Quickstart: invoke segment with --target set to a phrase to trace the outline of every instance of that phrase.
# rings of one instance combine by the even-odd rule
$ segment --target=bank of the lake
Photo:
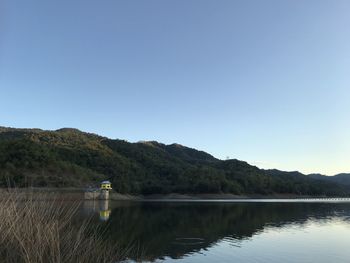
[[[250,199],[255,200],[271,199],[275,200],[282,199],[280,200],[295,199],[345,199],[350,197],[338,196],[331,197],[323,196],[306,195],[284,194],[258,195],[260,194],[250,195],[218,194],[181,194],[177,193],[165,194],[138,195],[130,194],[122,194],[111,190],[109,197],[110,200],[119,201],[160,201],[172,200],[176,201],[181,200],[187,201],[206,200],[248,200]],[[0,188],[0,198],[8,193],[15,193],[20,196],[25,197],[32,196],[35,198],[45,197],[51,199],[80,200],[86,199],[84,194],[88,189],[82,188],[65,188],[32,187],[28,188],[18,188],[14,189],[10,188]]]

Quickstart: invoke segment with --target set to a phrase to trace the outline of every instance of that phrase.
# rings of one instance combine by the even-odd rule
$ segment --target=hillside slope
[[[332,176],[327,176],[319,174],[313,174],[307,175],[310,177],[314,179],[321,180],[329,182],[337,183],[343,185],[349,186],[350,188],[350,174],[348,173],[342,173]]]
[[[123,193],[147,194],[176,192],[181,193],[213,193],[258,194],[286,193],[316,195],[344,195],[349,193],[349,187],[337,183],[314,179],[297,172],[288,173],[276,170],[263,170],[239,160],[219,160],[207,153],[176,144],[166,145],[156,142],[147,142],[131,143],[121,140],[114,140],[94,134],[82,132],[76,129],[66,128],[53,131],[48,131],[37,129],[19,129],[0,127],[0,182],[1,186],[15,185],[21,187],[27,186],[82,187],[97,185],[101,179],[110,179],[116,191]]]

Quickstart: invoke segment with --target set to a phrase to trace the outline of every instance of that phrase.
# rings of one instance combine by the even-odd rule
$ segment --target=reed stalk
[[[39,198],[26,194],[24,197],[20,192],[13,191],[1,194],[0,207],[0,262],[17,263],[94,263],[110,263],[119,261],[126,256],[127,251],[122,252],[114,245],[110,245],[101,238],[97,229],[91,228],[89,220],[85,220],[77,225],[73,223],[80,204],[77,202],[68,206],[61,201],[53,201],[43,195]]]

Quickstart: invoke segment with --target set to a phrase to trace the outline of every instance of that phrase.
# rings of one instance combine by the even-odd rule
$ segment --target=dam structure
[[[102,200],[109,200],[110,192],[112,190],[112,186],[110,181],[106,180],[107,181],[102,181],[99,188],[87,189],[84,193],[84,199],[97,200],[95,199]]]

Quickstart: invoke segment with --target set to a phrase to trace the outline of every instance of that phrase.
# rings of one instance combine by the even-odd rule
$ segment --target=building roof
[[[102,180],[101,184],[111,184],[111,182],[107,180],[103,181]]]

